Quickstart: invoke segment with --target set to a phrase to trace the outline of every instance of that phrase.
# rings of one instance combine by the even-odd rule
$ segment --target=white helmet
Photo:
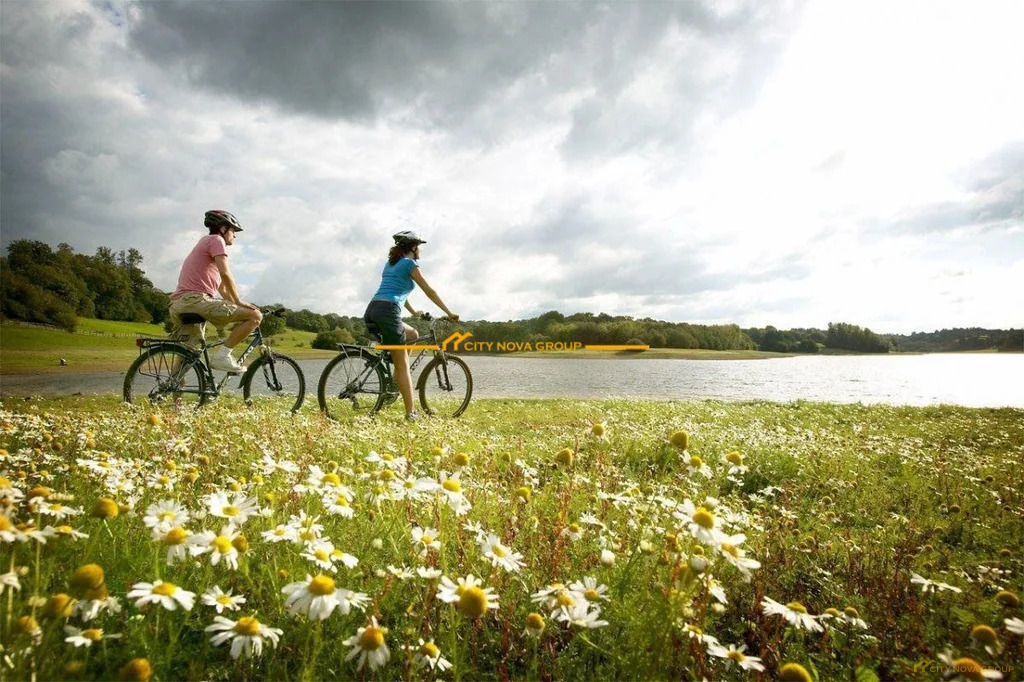
[[[427,242],[421,238],[417,232],[408,230],[405,230],[392,235],[396,245],[406,245],[413,246],[425,243]]]

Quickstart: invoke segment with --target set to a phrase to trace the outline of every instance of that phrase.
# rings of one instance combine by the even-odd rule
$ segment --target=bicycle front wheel
[[[318,400],[321,411],[332,419],[342,419],[354,415],[374,413],[383,407],[386,397],[385,389],[386,381],[385,374],[377,358],[368,353],[352,350],[344,350],[327,364],[320,378],[318,386]]]
[[[243,398],[249,406],[274,405],[293,413],[299,410],[304,400],[305,390],[305,380],[303,372],[295,360],[287,356],[275,353],[268,353],[253,361],[242,378]]]
[[[204,374],[196,356],[184,348],[168,345],[152,347],[141,354],[130,367],[125,377],[123,389],[124,401],[128,403],[197,408],[207,401]]]
[[[468,406],[471,397],[473,384],[469,368],[462,359],[451,355],[436,356],[427,364],[419,378],[418,389],[421,406],[426,413],[432,415],[456,417],[462,414]]]

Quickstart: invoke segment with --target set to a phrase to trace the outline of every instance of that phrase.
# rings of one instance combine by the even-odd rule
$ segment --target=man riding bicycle
[[[406,299],[417,284],[432,302],[439,306],[451,321],[458,321],[459,316],[449,310],[439,296],[425,280],[417,264],[420,254],[420,245],[427,243],[414,231],[401,231],[392,236],[395,243],[389,252],[388,260],[382,271],[381,283],[364,313],[364,320],[371,333],[379,333],[384,345],[402,345],[413,342],[418,336],[417,330],[401,321],[402,304],[413,316],[420,315]],[[393,360],[400,393],[403,398],[407,421],[416,421],[416,413],[413,407],[412,384],[409,368],[408,350],[403,349],[390,351]]]
[[[210,368],[232,372],[241,372],[244,368],[232,357],[232,349],[258,327],[263,317],[257,307],[240,299],[235,281],[230,271],[226,249],[232,245],[242,228],[239,222],[231,213],[221,210],[212,210],[205,213],[204,225],[209,229],[209,234],[200,239],[182,265],[176,290],[171,296],[169,309],[173,335],[187,334],[191,343],[198,343],[204,340],[204,324],[183,324],[180,315],[187,313],[198,314],[219,328],[231,323],[238,323],[220,349],[210,360]],[[221,299],[213,298],[219,292]]]

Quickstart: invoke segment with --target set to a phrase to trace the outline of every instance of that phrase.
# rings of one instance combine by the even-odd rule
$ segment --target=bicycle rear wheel
[[[375,413],[383,406],[386,398],[385,387],[386,377],[377,358],[371,354],[352,349],[343,351],[328,363],[321,375],[318,386],[318,401],[321,410],[331,419],[341,419],[354,415]]]
[[[419,398],[423,410],[430,415],[456,417],[462,414],[468,406],[471,397],[473,384],[469,368],[462,359],[452,355],[444,355],[436,357],[428,363],[421,373],[418,383]]]
[[[123,389],[124,400],[128,403],[197,408],[207,401],[204,373],[196,355],[181,347],[168,345],[153,347],[145,351],[135,360],[126,373]]]
[[[278,353],[268,353],[258,358],[250,365],[242,379],[243,397],[247,405],[256,406],[267,404],[279,406],[294,413],[299,410],[304,400],[305,390],[305,377],[296,361],[289,357]]]

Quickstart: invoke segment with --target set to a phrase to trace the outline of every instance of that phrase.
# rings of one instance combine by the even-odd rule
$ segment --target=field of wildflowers
[[[1024,411],[768,403],[585,401],[476,401],[463,418],[405,424],[397,413],[336,424],[310,411],[294,416],[223,399],[195,414],[139,409],[105,397],[3,402],[0,412],[0,677],[12,679],[691,679],[812,680],[937,679],[1022,679],[1024,616]]]

